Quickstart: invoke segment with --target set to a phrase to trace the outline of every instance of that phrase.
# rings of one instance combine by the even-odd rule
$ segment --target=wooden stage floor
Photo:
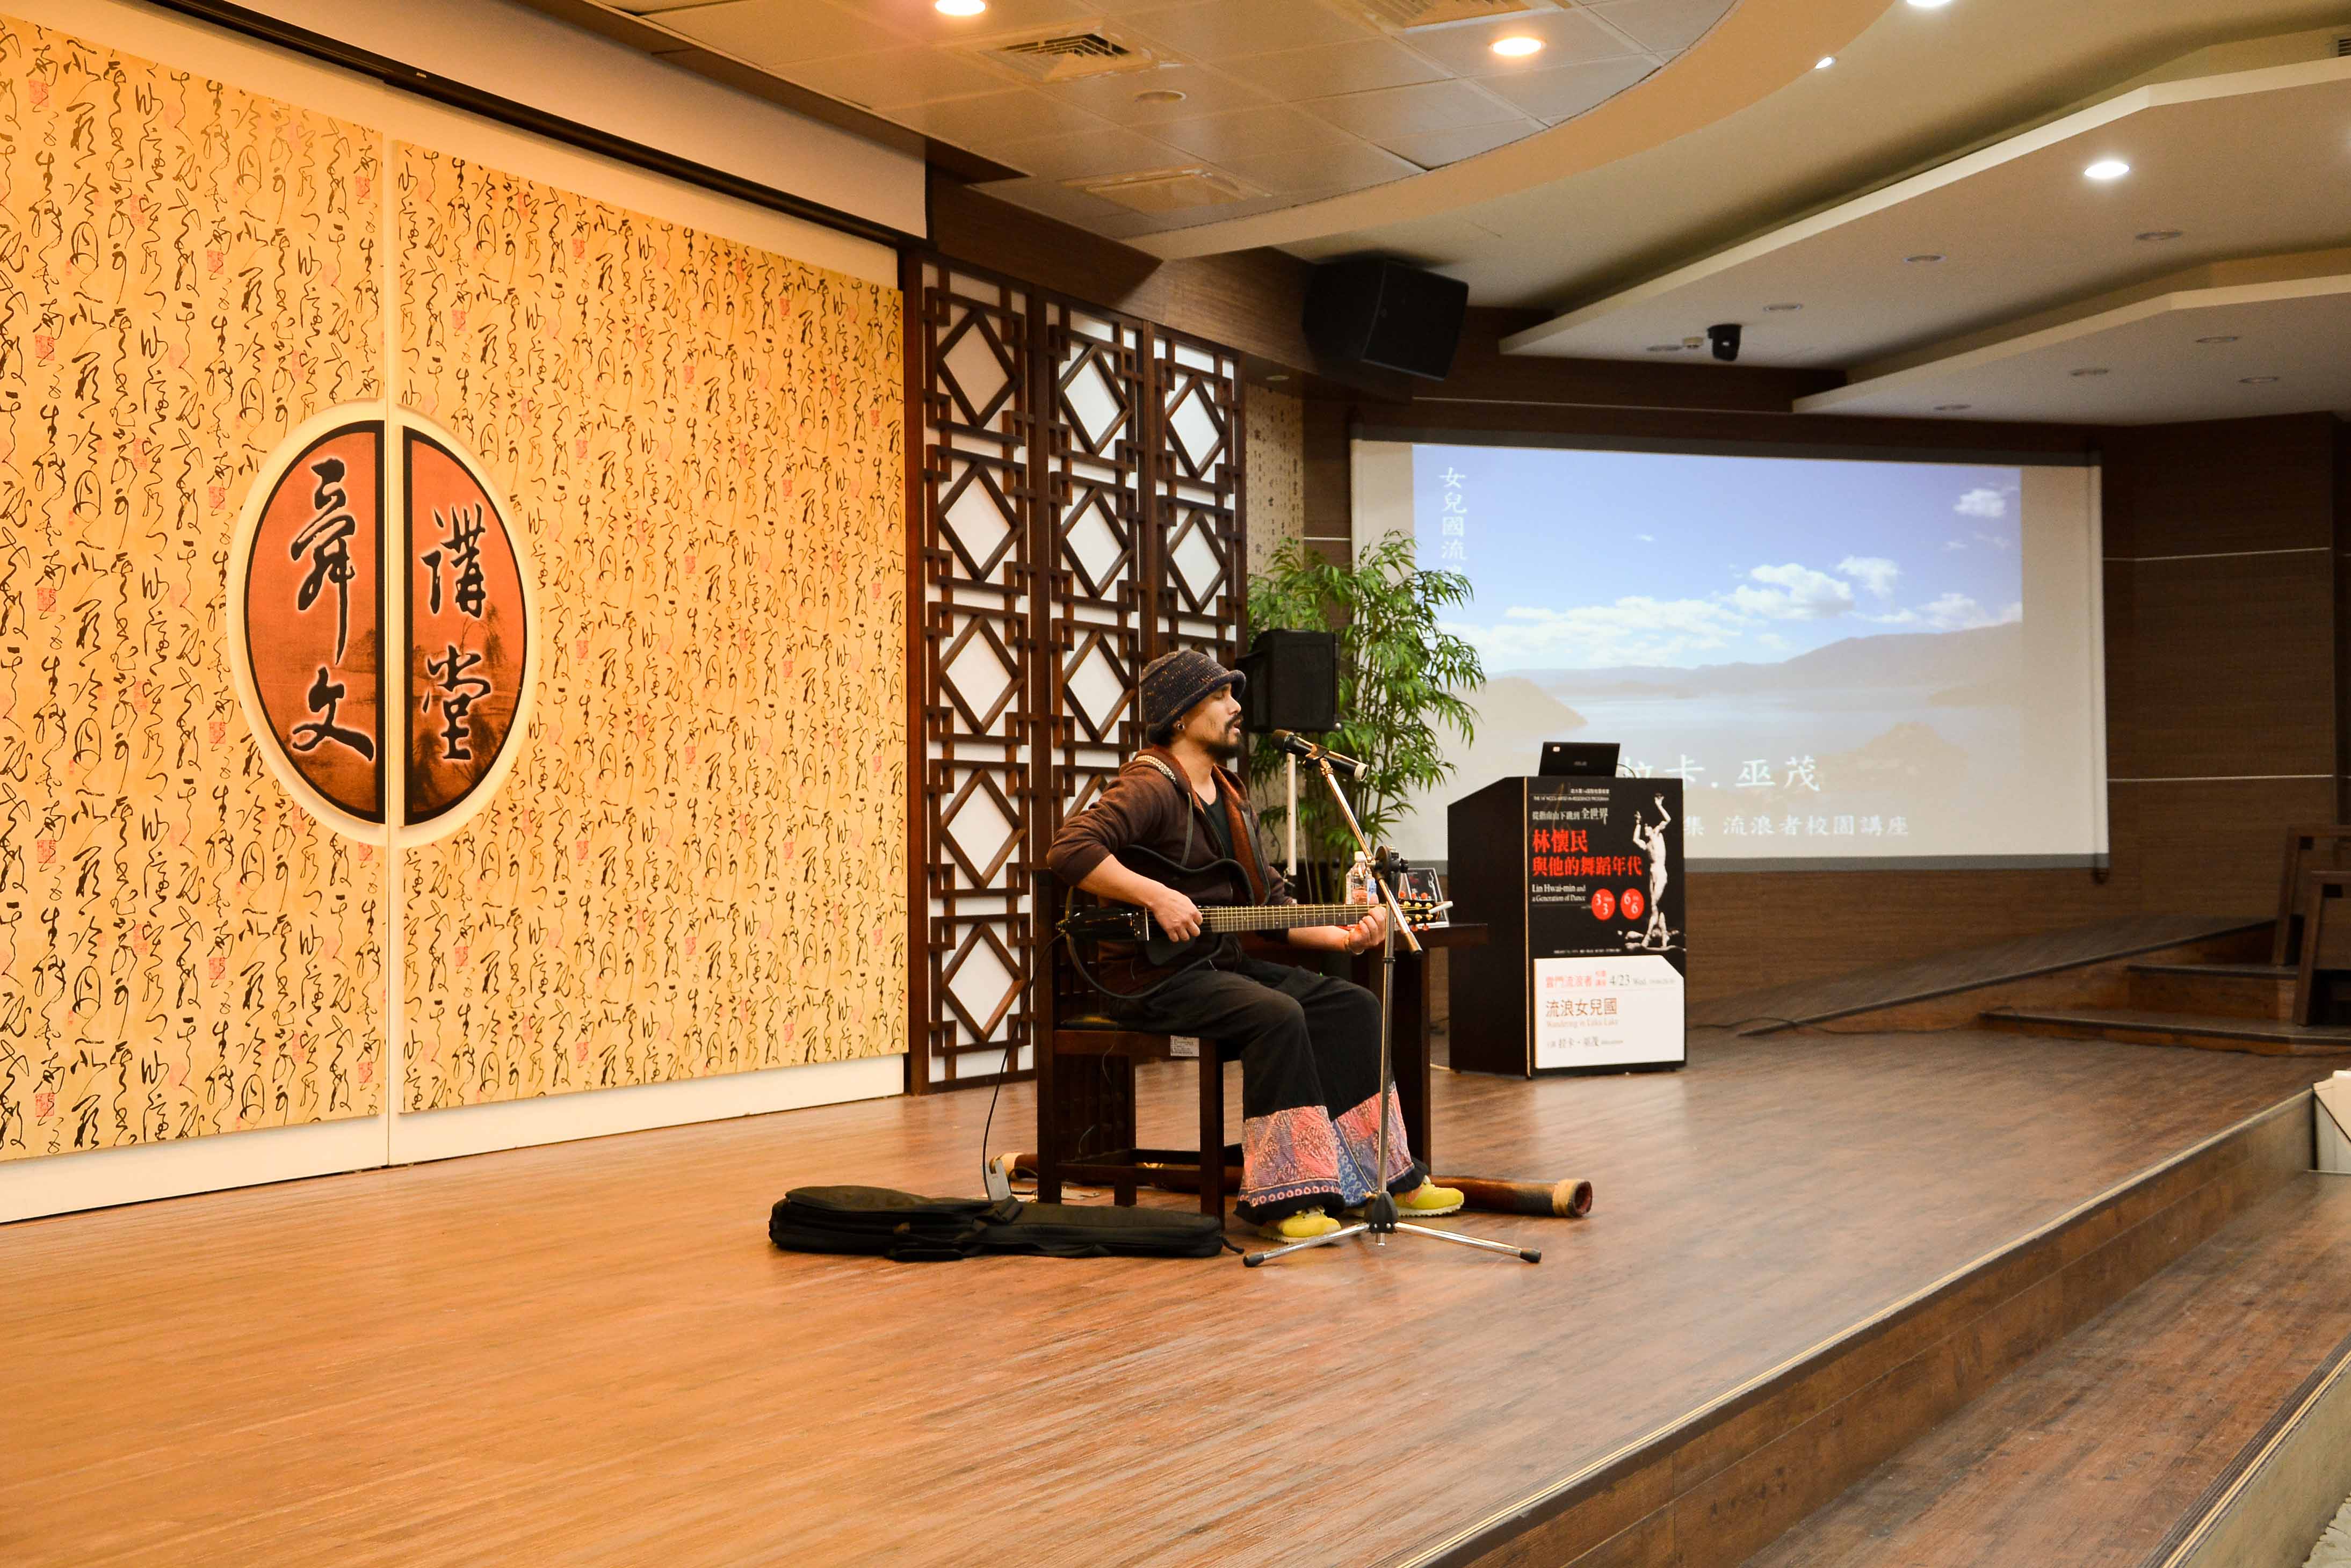
[[[1435,1120],[1445,1169],[1594,1179],[1598,1211],[1582,1223],[1465,1216],[1463,1230],[1542,1244],[1539,1268],[1425,1243],[1313,1253],[1255,1272],[1220,1262],[1000,1260],[922,1265],[778,1255],[763,1237],[768,1205],[794,1183],[857,1180],[943,1192],[975,1190],[985,1092],[819,1109],[33,1221],[2,1230],[0,1560],[12,1564],[560,1564],[1390,1563],[1412,1562],[2298,1090],[2337,1064],[1964,1033],[1741,1040],[1699,1032],[1687,1073],[1525,1083],[1438,1074]],[[1146,1118],[1176,1140],[1189,1114],[1188,1064],[1148,1075]],[[1029,1144],[1030,1099],[1013,1088],[997,1110],[996,1147]],[[1732,1564],[1693,1539],[1673,1561]]]

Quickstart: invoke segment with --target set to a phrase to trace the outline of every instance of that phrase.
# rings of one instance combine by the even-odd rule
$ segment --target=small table
[[[1436,1174],[1429,1116],[1433,1081],[1430,1056],[1432,999],[1425,962],[1399,940],[1395,945],[1396,962],[1390,1007],[1392,1060],[1396,1072],[1399,1107],[1410,1149],[1432,1175]],[[1459,922],[1416,931],[1424,951],[1482,946],[1489,940],[1489,926],[1483,922]],[[1375,949],[1353,956],[1352,979],[1379,994],[1381,953]]]

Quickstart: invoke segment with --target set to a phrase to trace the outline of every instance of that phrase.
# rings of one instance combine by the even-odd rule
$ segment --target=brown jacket
[[[1154,747],[1127,763],[1090,808],[1065,822],[1048,851],[1047,867],[1064,890],[1075,887],[1113,852],[1137,845],[1186,867],[1206,867],[1219,857],[1207,829],[1207,807],[1186,781],[1182,765],[1165,748]],[[1234,774],[1219,767],[1213,773],[1236,857],[1249,876],[1253,903],[1281,904],[1296,903],[1282,876],[1261,854],[1257,817]],[[1176,775],[1173,781],[1144,758],[1155,757]]]

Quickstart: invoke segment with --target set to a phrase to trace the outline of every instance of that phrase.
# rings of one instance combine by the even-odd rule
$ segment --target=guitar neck
[[[1203,929],[1212,932],[1234,932],[1274,930],[1305,927],[1355,924],[1370,913],[1369,905],[1347,903],[1318,905],[1212,906],[1202,909]]]

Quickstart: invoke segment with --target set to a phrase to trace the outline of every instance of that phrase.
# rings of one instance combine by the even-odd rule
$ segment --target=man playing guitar
[[[1405,1218],[1448,1213],[1462,1206],[1460,1192],[1433,1185],[1408,1150],[1394,1092],[1378,1092],[1380,1002],[1371,992],[1350,982],[1243,955],[1229,936],[1203,961],[1184,969],[1113,1010],[1136,1027],[1238,1044],[1243,1060],[1243,1176],[1238,1214],[1283,1240],[1303,1240],[1337,1230],[1333,1210],[1362,1204],[1383,1183]],[[1240,752],[1240,676],[1197,649],[1179,649],[1153,661],[1140,679],[1140,709],[1150,748],[1127,763],[1090,809],[1067,822],[1049,850],[1048,866],[1060,884],[1141,908],[1167,938],[1187,942],[1200,933],[1205,919],[1194,898],[1120,862],[1120,853],[1136,849],[1187,870],[1235,861],[1248,886],[1234,886],[1230,900],[1263,906],[1295,904],[1281,876],[1259,853],[1257,819],[1228,763]],[[1294,927],[1286,934],[1297,947],[1359,953],[1383,941],[1386,911],[1373,907],[1354,924]],[[1375,1177],[1379,1109],[1387,1106],[1389,1162],[1384,1183]]]

